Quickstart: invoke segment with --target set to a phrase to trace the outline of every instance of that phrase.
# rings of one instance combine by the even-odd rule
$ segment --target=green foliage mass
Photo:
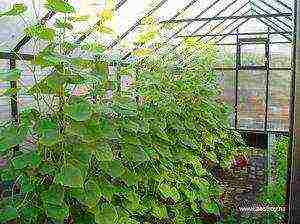
[[[225,169],[229,166],[240,142],[237,134],[228,130],[227,117],[228,110],[225,104],[216,100],[219,93],[216,74],[213,69],[215,50],[210,46],[188,40],[180,53],[132,64],[119,69],[118,76],[131,74],[135,79],[135,97],[118,91],[118,85],[113,85],[108,72],[108,61],[97,59],[89,60],[68,56],[65,52],[66,41],[56,37],[66,28],[59,26],[57,30],[49,29],[46,25],[27,28],[26,33],[35,38],[48,40],[55,43],[50,45],[38,55],[33,63],[45,69],[52,68],[53,73],[36,83],[28,92],[40,103],[48,104],[43,95],[52,96],[56,103],[45,112],[40,106],[27,108],[20,114],[18,123],[8,122],[0,129],[0,156],[8,160],[8,164],[1,168],[0,182],[14,181],[0,202],[0,223],[15,220],[19,223],[43,223],[47,222],[62,223],[68,219],[78,223],[120,224],[137,223],[202,223],[204,214],[219,218],[223,209],[219,199],[222,190],[219,186],[219,181],[209,168],[209,164],[217,164]],[[73,12],[73,7],[61,0],[48,0],[48,8],[54,11],[66,13]],[[0,73],[4,81],[10,81],[19,76],[19,70]],[[89,90],[81,95],[73,96],[71,89],[85,86]],[[107,89],[113,89],[113,98],[106,98]],[[77,46],[90,51],[90,47]]]

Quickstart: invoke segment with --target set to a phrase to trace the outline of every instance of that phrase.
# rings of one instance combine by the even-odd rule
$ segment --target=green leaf
[[[72,165],[68,165],[64,167],[61,172],[62,180],[62,182],[64,186],[73,187],[82,187],[83,185],[83,178],[80,169],[79,169]]]
[[[6,208],[2,210],[1,208],[0,211],[0,221],[1,223],[5,223],[9,221],[11,221],[17,218],[17,212],[16,208],[10,207],[8,208]]]
[[[81,101],[73,103],[65,107],[65,113],[70,117],[76,121],[86,121],[91,118],[92,112],[92,108],[90,103],[86,100],[82,101]]]
[[[7,69],[0,69],[0,82],[15,81],[19,80],[21,76],[21,70],[19,69],[5,70]]]
[[[55,205],[62,205],[64,197],[64,189],[61,185],[57,184],[56,184],[49,186],[49,189],[41,193],[41,199],[43,200],[43,204],[44,203]]]
[[[215,201],[206,200],[202,205],[202,207],[207,213],[212,214],[219,215],[220,213],[220,211],[218,205]]]
[[[96,182],[92,180],[89,180],[89,181],[85,183],[85,195],[84,204],[89,206],[91,208],[95,207],[98,203],[101,195],[101,191],[100,188]]]
[[[40,25],[36,25],[29,27],[25,28],[25,33],[30,37],[42,39],[42,40],[46,40],[52,42],[54,40],[55,36],[55,30],[54,30],[50,28],[46,27],[46,25],[44,25],[38,24]]]
[[[114,207],[110,206],[103,206],[102,208],[98,209],[95,215],[95,219],[96,223],[101,224],[112,224],[117,223],[118,217],[118,215]]]
[[[127,161],[137,161],[135,162],[141,161],[145,161],[147,158],[145,153],[142,147],[128,144],[124,144],[126,145],[123,145],[123,151],[124,157],[125,157]]]
[[[56,20],[54,24],[55,27],[61,29],[66,29],[71,30],[73,29],[73,25],[70,23],[65,21],[59,20],[61,19],[56,19]]]
[[[72,154],[72,157],[78,161],[80,163],[84,165],[88,166],[92,157],[92,149],[86,145],[77,145],[79,146],[75,146],[75,148]]]
[[[102,54],[106,49],[104,48],[106,47],[98,43],[86,43],[88,44],[83,44],[81,47],[82,50],[89,51],[93,53],[100,54]]]
[[[179,201],[180,199],[180,195],[176,188],[166,184],[161,184],[159,187],[159,189],[163,195],[163,196],[167,198],[171,198],[175,200],[175,201]]]
[[[88,15],[75,15],[77,16],[72,16],[67,18],[69,21],[78,22],[88,21],[90,18],[90,16]]]
[[[113,153],[109,144],[105,143],[101,144],[97,144],[96,149],[96,150],[95,154],[98,161],[112,161],[113,159]]]
[[[66,2],[68,1],[60,0],[47,0],[48,4],[47,3],[47,8],[55,12],[68,13],[73,13],[75,12],[75,8],[70,4]]]
[[[20,88],[10,88],[4,91],[5,92],[0,93],[0,96],[3,96],[12,97],[12,95],[17,94],[19,92]]]
[[[30,219],[28,220],[35,219],[37,216],[38,218],[39,213],[39,209],[34,207],[24,207],[26,208],[22,208],[21,211],[22,215],[26,218],[24,219]]]
[[[118,220],[118,224],[139,224],[141,223],[137,221],[128,217],[122,217]]]
[[[25,4],[21,3],[17,3],[13,4],[13,6],[9,11],[1,13],[0,11],[0,17],[5,16],[16,16],[21,14],[25,12],[28,8]]]
[[[51,146],[59,142],[59,128],[56,122],[52,121],[49,119],[41,119],[37,124],[37,128],[38,132],[41,136],[40,141],[41,143],[47,146]]]
[[[125,170],[124,169],[120,161],[114,160],[110,162],[103,162],[102,164],[103,168],[107,173],[116,178],[121,177]]]
[[[13,126],[10,126],[5,129],[1,130],[0,135],[0,152],[3,152],[19,144],[21,144],[25,137],[20,135],[17,127]]]
[[[47,216],[56,220],[57,221],[61,222],[62,221],[66,218],[68,217],[69,213],[69,209],[66,207],[57,206],[53,205],[47,205],[46,210]]]
[[[41,161],[40,157],[39,156],[36,151],[31,151],[33,152],[26,153],[16,157],[12,160],[12,163],[15,169],[22,169],[28,166],[37,166]]]
[[[24,176],[23,175],[20,181],[21,191],[21,192],[26,193],[30,192],[34,190],[34,188],[32,184],[30,184],[30,181],[28,177]]]
[[[168,216],[167,209],[164,205],[155,204],[153,207],[153,215],[158,218],[161,219],[166,218]]]

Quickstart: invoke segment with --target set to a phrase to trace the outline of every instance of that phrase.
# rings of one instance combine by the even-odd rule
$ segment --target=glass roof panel
[[[160,21],[171,19],[186,6],[192,2],[193,4],[175,18],[177,19],[185,19],[194,18],[200,15],[201,18],[206,18],[220,16],[241,15],[246,13],[252,7],[255,13],[265,14],[264,10],[268,13],[276,14],[279,12],[290,12],[293,7],[293,0],[252,0],[253,4],[247,4],[248,0],[172,0],[168,0],[152,14]],[[14,3],[25,3],[28,7],[27,11],[20,19],[20,16],[7,18],[3,17],[0,18],[0,51],[9,51],[22,39],[24,27],[36,24],[47,12],[45,5],[46,0],[0,0],[0,11],[10,8]],[[139,19],[144,17],[148,12],[161,2],[161,0],[142,0],[137,2],[136,0],[129,0],[116,12],[112,21],[106,25],[115,31],[114,35],[94,32],[83,42],[97,41],[107,46],[134,25]],[[177,31],[181,30],[177,35],[184,35],[214,33],[228,33],[244,19],[240,19],[235,22],[232,20],[216,20],[208,22],[204,21],[197,22],[172,24],[173,28],[168,30],[160,31],[161,35],[168,38],[174,35]],[[77,10],[76,15],[89,15],[89,20],[74,24],[74,29],[66,33],[68,40],[73,42],[78,39],[81,35],[98,21],[98,16],[99,12],[108,6],[108,0],[69,0]],[[249,22],[240,28],[240,32],[257,32],[262,30],[266,30],[266,25],[262,25],[262,22],[273,27],[273,31],[278,30],[286,30],[293,26],[292,21],[288,18],[279,17],[281,18],[267,18]],[[47,42],[32,40],[21,49],[21,52],[26,53],[35,54],[47,45]],[[135,28],[116,47],[116,49],[125,48],[131,50],[135,47],[133,43],[140,28]],[[63,14],[56,14],[48,23],[49,26],[53,26],[57,18],[63,16]],[[155,39],[154,42],[165,39],[160,37]],[[242,5],[246,5],[242,10],[238,10]],[[179,37],[176,42],[181,42]],[[115,3],[122,0],[114,0]],[[275,25],[282,27],[281,29],[276,27]],[[185,25],[189,25],[183,29],[182,29]],[[77,51],[76,55],[81,54]]]
[[[280,1],[272,0],[252,0],[253,3],[257,5],[257,6],[262,8],[268,13],[272,14],[276,14],[280,12],[282,13],[286,13],[291,12],[291,11],[280,3],[278,2]],[[292,1],[290,0],[288,5],[292,5]],[[279,0],[281,1],[283,0]],[[253,7],[255,7],[254,5]]]
[[[0,18],[0,51],[9,51],[22,39],[23,35],[23,31],[25,27],[35,24],[39,20],[43,17],[46,12],[44,5],[47,0],[37,0],[33,1],[29,0],[0,0],[0,11],[6,11],[10,9],[15,3],[24,3],[28,7],[27,11],[23,14],[19,16],[10,16],[8,17],[4,16]]]
[[[169,0],[152,15],[160,21],[164,20],[168,20],[172,18],[178,13],[180,13],[183,8],[192,1],[190,0],[183,0],[179,1]],[[188,9],[184,12],[182,12],[182,14],[185,13]],[[175,18],[179,18],[179,15],[178,17]]]
[[[138,5],[136,0],[128,0],[125,4],[116,14],[113,20],[114,27],[117,32],[117,34],[121,34],[128,30],[137,20],[141,18],[157,4],[158,0],[152,1],[154,0],[146,0],[140,1],[139,0]]]

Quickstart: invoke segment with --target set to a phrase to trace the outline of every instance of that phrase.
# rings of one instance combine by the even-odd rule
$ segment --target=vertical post
[[[239,40],[239,31],[237,28],[236,39],[237,48],[236,51],[236,58],[235,75],[235,109],[235,122],[234,124],[236,131],[238,127],[238,106],[239,102],[238,97],[239,97],[238,92],[238,78],[239,70],[241,66],[241,46]]]
[[[270,76],[270,29],[268,26],[268,30],[267,41],[265,45],[265,58],[266,76],[266,84],[265,101],[265,115],[264,128],[265,132],[267,131],[268,127],[268,118],[269,102],[269,94]]]
[[[18,123],[18,106],[17,102],[18,98],[17,93],[13,93],[10,100],[11,108],[11,116],[14,122]],[[10,58],[9,65],[11,70],[16,68],[16,60],[14,58]],[[13,88],[17,88],[17,81],[11,81],[10,83],[10,87]]]
[[[295,0],[294,15],[294,30],[293,61],[292,65],[293,69],[292,76],[291,94],[290,110],[291,108],[290,115],[291,122],[290,125],[290,145],[288,157],[289,161],[288,174],[288,180],[287,193],[289,205],[288,203],[289,224],[300,223],[300,3],[296,0]]]

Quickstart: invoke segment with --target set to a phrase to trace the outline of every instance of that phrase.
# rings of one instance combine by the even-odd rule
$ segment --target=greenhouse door
[[[269,61],[269,38],[239,38],[237,46],[236,71],[236,82],[235,86],[236,90],[236,99],[235,128],[238,129],[267,131],[268,127],[268,108],[269,86],[269,76],[270,72]]]

